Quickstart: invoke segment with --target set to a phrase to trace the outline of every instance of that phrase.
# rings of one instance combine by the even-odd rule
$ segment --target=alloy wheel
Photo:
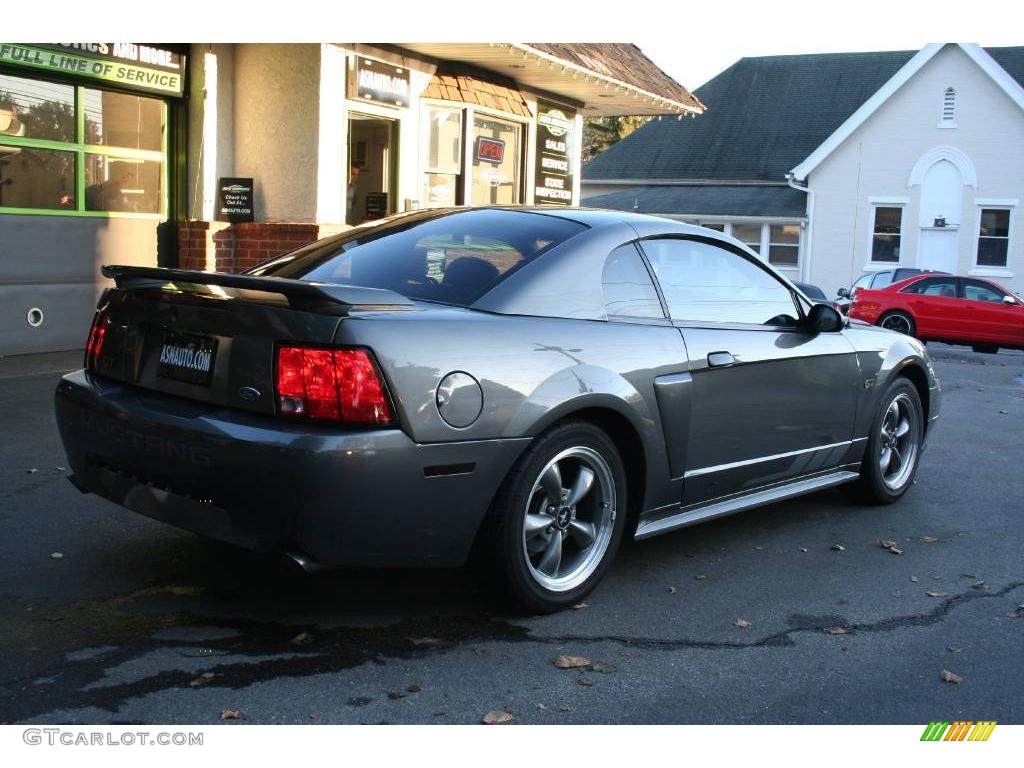
[[[543,588],[556,592],[565,592],[582,584],[599,566],[612,538],[616,516],[614,479],[609,465],[597,451],[582,445],[563,450],[548,462],[535,480],[524,511],[523,534],[523,553],[531,576]]]
[[[910,322],[906,316],[902,314],[894,314],[885,318],[881,323],[881,327],[907,335],[912,335]]]
[[[904,486],[914,470],[919,448],[920,425],[917,420],[916,410],[909,396],[901,393],[892,400],[886,411],[881,424],[880,431],[878,463],[883,483],[891,490],[898,491]]]

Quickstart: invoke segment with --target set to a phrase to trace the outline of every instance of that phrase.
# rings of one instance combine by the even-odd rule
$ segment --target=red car
[[[978,278],[926,273],[903,280],[878,290],[860,288],[856,293],[848,316],[925,340],[971,345],[975,351],[995,353],[999,348],[1024,349],[1024,300],[995,282]]]

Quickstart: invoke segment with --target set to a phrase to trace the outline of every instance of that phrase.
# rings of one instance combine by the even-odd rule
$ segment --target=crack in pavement
[[[708,649],[736,649],[794,645],[793,635],[804,632],[822,632],[828,628],[841,627],[847,630],[844,637],[859,633],[884,632],[914,626],[924,626],[940,622],[959,604],[970,600],[995,597],[1003,597],[1015,590],[1024,586],[1024,582],[1015,582],[997,591],[962,593],[944,600],[927,613],[890,617],[871,622],[850,623],[838,615],[814,616],[790,615],[789,628],[750,642],[688,640],[684,639],[664,640],[613,635],[600,637],[576,636],[546,636],[544,640],[559,643],[613,642],[629,647],[656,650],[671,650],[687,648]]]
[[[127,701],[172,688],[190,689],[199,676],[207,675],[198,687],[240,689],[255,683],[286,677],[294,678],[341,671],[366,663],[385,664],[390,659],[418,659],[467,645],[499,641],[550,645],[612,643],[645,650],[714,649],[742,649],[792,646],[796,635],[842,625],[849,635],[931,625],[941,622],[954,608],[973,600],[1003,597],[1024,586],[1024,582],[1015,582],[995,591],[961,593],[948,598],[926,613],[891,617],[869,622],[848,622],[840,616],[790,615],[788,628],[751,641],[646,638],[627,635],[536,635],[530,628],[505,619],[494,619],[480,615],[410,620],[383,627],[338,627],[329,629],[245,620],[227,621],[190,613],[164,614],[160,625],[229,627],[238,631],[236,635],[193,641],[152,639],[79,660],[31,679],[52,678],[52,682],[36,684],[26,678],[0,687],[0,721],[26,720],[52,711],[93,707],[115,712]],[[160,648],[189,649],[201,648],[222,655],[264,656],[260,661],[215,664],[192,670],[165,670],[131,682],[103,685],[109,671]],[[192,658],[198,654],[180,652]]]

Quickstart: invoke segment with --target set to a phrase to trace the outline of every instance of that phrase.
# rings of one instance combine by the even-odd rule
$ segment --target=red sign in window
[[[480,136],[477,140],[476,155],[478,160],[496,164],[500,164],[503,162],[505,147],[505,141]]]

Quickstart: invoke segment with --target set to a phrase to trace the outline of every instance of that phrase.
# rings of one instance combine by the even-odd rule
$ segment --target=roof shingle
[[[708,110],[698,118],[653,120],[594,159],[583,169],[584,180],[618,179],[659,180],[779,180],[810,153],[914,55],[913,51],[825,54],[743,58],[695,91]]]

